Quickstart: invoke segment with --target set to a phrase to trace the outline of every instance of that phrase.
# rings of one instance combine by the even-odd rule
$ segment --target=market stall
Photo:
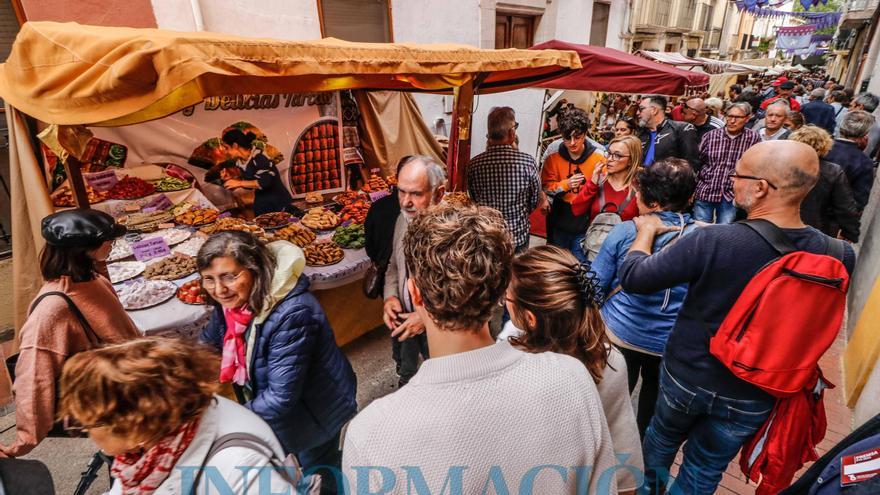
[[[0,93],[8,107],[15,235],[15,302],[18,327],[40,282],[35,260],[42,242],[38,221],[53,210],[46,172],[30,139],[43,124],[42,140],[57,156],[70,184],[74,204],[85,206],[90,202],[80,166],[89,140],[97,139],[126,145],[132,165],[169,162],[184,167],[205,187],[216,170],[193,164],[193,157],[210,156],[216,149],[218,132],[225,126],[251,124],[250,120],[231,118],[214,123],[210,133],[193,121],[210,112],[272,110],[291,113],[306,106],[308,118],[276,133],[260,122],[264,145],[274,147],[283,157],[285,184],[298,199],[320,198],[296,217],[264,229],[257,223],[219,219],[220,212],[200,203],[174,215],[174,225],[159,220],[151,227],[189,231],[191,236],[200,235],[209,219],[231,230],[261,230],[267,241],[279,238],[295,242],[310,230],[304,249],[309,266],[306,271],[342,345],[381,322],[381,302],[362,297],[359,279],[366,266],[365,256],[356,243],[356,234],[338,241],[340,219],[358,212],[333,199],[347,189],[340,167],[346,158],[345,131],[339,118],[339,102],[325,99],[327,93],[351,88],[454,92],[457,101],[453,148],[449,154],[450,181],[462,180],[470,135],[470,100],[475,92],[498,92],[516,84],[531,84],[581,67],[575,54],[552,50],[483,50],[457,45],[366,44],[327,39],[308,43],[242,38],[209,33],[184,33],[150,29],[104,28],[47,22],[25,23],[6,63],[0,66]],[[137,296],[138,283],[155,287],[153,300],[139,301],[150,308],[132,309],[136,321],[157,333],[198,324],[199,312],[175,299],[187,278],[175,265],[187,263],[159,244],[159,254],[143,262],[143,271],[119,283]],[[146,204],[109,205],[111,210],[150,215],[167,210],[144,211]],[[148,270],[177,280],[144,280]],[[124,242],[152,243],[143,237]]]

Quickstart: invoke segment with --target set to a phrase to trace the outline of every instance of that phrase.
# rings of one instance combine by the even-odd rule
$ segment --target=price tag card
[[[111,189],[119,181],[114,170],[104,170],[104,171],[93,173],[83,174],[84,178],[90,187],[97,191],[103,191]]]
[[[853,455],[843,456],[841,459],[841,486],[846,486],[861,482],[872,478],[880,473],[880,448],[857,453]]]
[[[130,244],[135,258],[139,261],[144,261],[158,257],[169,255],[171,251],[165,240],[161,237],[155,237]]]
[[[167,210],[173,206],[173,204],[169,198],[163,193],[159,193],[152,198],[143,206],[143,211],[147,212],[149,207],[150,212]]]
[[[389,195],[391,193],[387,190],[380,190],[382,191],[378,191],[369,193],[370,201],[374,202],[380,199]]]

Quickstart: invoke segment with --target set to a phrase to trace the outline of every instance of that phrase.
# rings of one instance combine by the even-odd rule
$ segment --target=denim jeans
[[[697,494],[702,495],[714,493],[727,467],[750,437],[760,429],[772,410],[773,401],[732,399],[720,396],[715,393],[689,384],[680,377],[673,377],[666,368],[665,364],[661,364],[658,398],[654,415],[645,436],[643,447],[646,475],[645,492],[659,493],[658,486],[666,486],[669,470],[682,443],[685,442],[683,460],[678,475],[668,493],[673,494]]]
[[[336,474],[341,471],[342,454],[340,447],[341,430],[336,435],[325,443],[304,451],[297,453],[297,457],[305,474],[318,474],[321,478],[321,495],[333,495],[344,492],[338,485]]]
[[[569,250],[581,263],[585,263],[587,261],[587,257],[581,246],[581,243],[586,233],[575,234],[555,229],[554,229],[551,236],[548,240],[549,244]]]
[[[733,203],[722,199],[720,202],[709,202],[698,200],[694,204],[693,211],[695,220],[710,223],[725,224],[729,224],[734,222],[736,215],[736,208]]]

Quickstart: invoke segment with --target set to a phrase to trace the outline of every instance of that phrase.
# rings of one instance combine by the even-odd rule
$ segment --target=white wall
[[[205,31],[224,33],[242,36],[291,40],[309,40],[321,38],[316,0],[260,0],[258,9],[251,3],[234,0],[152,0],[153,10],[159,28],[186,31],[196,31],[196,23],[191,2],[196,2],[201,12]]]

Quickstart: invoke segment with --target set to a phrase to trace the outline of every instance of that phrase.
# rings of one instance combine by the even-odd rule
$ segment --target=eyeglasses
[[[71,436],[80,436],[87,433],[91,430],[107,426],[105,423],[97,423],[90,425],[78,425],[75,420],[69,416],[65,416],[62,421],[62,427],[65,433]]]
[[[631,156],[629,155],[623,155],[619,153],[615,152],[608,154],[607,160],[610,161],[617,161],[623,158],[627,158]]]
[[[232,274],[224,274],[218,277],[219,284],[225,288],[228,288],[235,283],[238,279],[246,270],[241,270],[240,272],[234,275]],[[218,284],[213,278],[206,278],[202,277],[202,285],[205,289],[209,290],[213,290]]]
[[[734,171],[729,174],[730,179],[743,179],[750,180],[765,181],[769,186],[771,188],[775,190],[778,188],[767,179],[761,177],[746,175],[741,175]]]
[[[650,107],[647,106],[638,106],[638,111],[641,112]]]
[[[726,117],[726,118],[734,120],[746,119],[750,116],[744,116],[728,114],[724,116]]]

